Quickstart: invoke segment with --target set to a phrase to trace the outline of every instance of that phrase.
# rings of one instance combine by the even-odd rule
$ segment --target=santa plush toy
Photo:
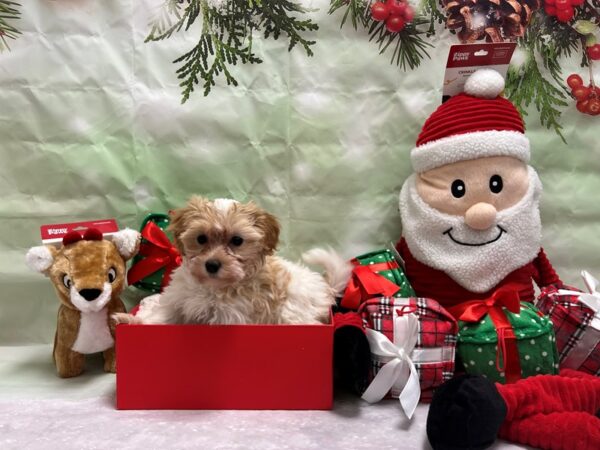
[[[540,287],[562,284],[541,247],[541,227],[539,204],[542,188],[537,173],[529,164],[530,150],[521,116],[511,102],[501,96],[504,86],[503,76],[492,70],[478,70],[467,80],[464,93],[453,97],[437,109],[425,123],[411,154],[414,173],[405,181],[400,194],[400,210],[403,230],[397,248],[404,261],[406,274],[418,296],[435,299],[446,308],[471,300],[486,299],[504,286],[515,283],[522,287],[519,293],[521,301],[534,301],[533,280]],[[427,433],[433,449],[481,449],[491,445],[498,435],[512,441],[552,450],[588,450],[600,448],[600,420],[596,415],[600,405],[600,378],[567,370],[559,375],[539,375],[506,385],[494,383],[484,377],[471,375],[457,377],[445,383],[435,392],[428,416]]]
[[[520,293],[521,301],[534,301],[533,279],[539,287],[561,283],[541,246],[541,227],[539,204],[542,187],[536,171],[529,165],[530,148],[521,116],[512,103],[500,95],[504,87],[503,77],[495,70],[483,69],[470,76],[465,85],[465,92],[452,98],[437,109],[425,123],[410,156],[415,173],[406,180],[400,194],[400,210],[403,233],[397,248],[404,261],[406,274],[418,296],[434,298],[445,308],[470,300],[489,298],[492,293],[508,283],[517,283],[523,287]]]

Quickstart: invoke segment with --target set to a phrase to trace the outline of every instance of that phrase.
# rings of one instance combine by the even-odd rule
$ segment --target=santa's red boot
[[[600,419],[597,414],[600,409],[600,378],[570,370],[564,370],[558,375],[541,375],[525,379],[509,385],[495,384],[480,376],[466,375],[452,379],[439,388],[432,400],[427,423],[427,432],[431,445],[435,450],[466,449],[482,449],[491,445],[497,437],[513,442],[550,450],[594,450],[600,448]]]

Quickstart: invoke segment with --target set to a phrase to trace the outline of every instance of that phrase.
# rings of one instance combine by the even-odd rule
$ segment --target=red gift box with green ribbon
[[[160,292],[169,284],[172,271],[181,265],[181,255],[165,231],[169,223],[169,215],[152,213],[145,218],[141,226],[142,241],[138,252],[127,275],[128,284],[133,285],[140,289],[156,293]]]
[[[388,249],[383,249],[357,256],[350,262],[355,266],[340,304],[344,308],[358,310],[361,304],[372,298],[383,297],[398,297],[407,298],[416,296],[414,291],[393,253]]]
[[[486,299],[468,301],[447,309],[459,322],[457,352],[466,372],[485,376],[493,381],[504,383],[513,383],[522,378],[539,374],[558,374],[558,356],[553,327],[549,319],[528,302],[521,302],[519,297],[520,285],[511,283],[496,291],[492,296]]]

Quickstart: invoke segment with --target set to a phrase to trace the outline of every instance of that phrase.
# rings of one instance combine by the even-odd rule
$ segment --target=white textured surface
[[[492,69],[479,69],[468,78],[465,84],[464,90],[468,94],[475,97],[491,99],[496,98],[503,90],[505,86],[504,78],[496,71]]]
[[[27,347],[0,347],[0,448],[4,450],[20,449],[188,449],[234,449],[238,448],[283,449],[430,449],[425,436],[426,405],[419,405],[411,424],[403,420],[397,401],[388,401],[371,406],[357,398],[346,395],[337,396],[333,411],[117,411],[114,407],[114,375],[101,373],[101,359],[94,357],[88,360],[88,371],[80,377],[64,380],[54,375],[49,346],[31,346]],[[493,449],[515,449],[524,448],[500,442]]]

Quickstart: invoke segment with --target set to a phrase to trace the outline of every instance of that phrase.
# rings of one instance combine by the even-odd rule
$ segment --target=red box
[[[116,331],[117,375],[117,409],[331,409],[333,398],[333,324],[323,325],[118,325]]]

